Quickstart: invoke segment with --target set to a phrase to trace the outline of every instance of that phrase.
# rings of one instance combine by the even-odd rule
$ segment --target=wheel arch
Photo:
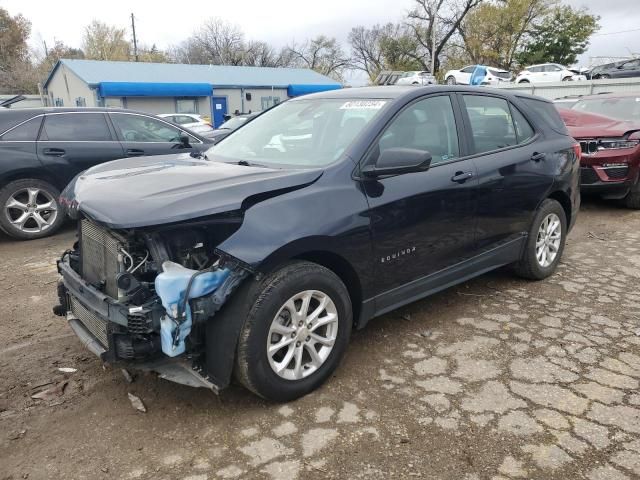
[[[3,175],[0,179],[0,186],[3,187],[14,181],[26,179],[36,179],[49,183],[59,190],[63,190],[66,184],[62,179],[52,174],[41,169],[32,168],[34,169],[27,169],[13,170]]]
[[[313,250],[296,255],[292,260],[303,260],[318,264],[328,269],[338,276],[347,289],[351,300],[353,317],[353,321],[357,322],[360,314],[362,301],[362,287],[357,272],[349,262],[343,257],[335,252],[324,250]]]
[[[555,200],[562,206],[566,216],[567,226],[571,225],[572,218],[573,216],[571,200],[568,194],[564,191],[560,190],[556,190],[550,194],[547,198]]]

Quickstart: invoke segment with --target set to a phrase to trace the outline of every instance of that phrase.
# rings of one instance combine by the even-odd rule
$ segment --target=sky
[[[300,0],[252,0],[232,1],[190,0],[180,7],[179,3],[142,0],[111,0],[106,3],[87,0],[46,1],[0,0],[0,5],[13,15],[21,13],[32,22],[31,46],[40,46],[44,40],[50,45],[59,40],[70,46],[80,46],[85,26],[95,19],[130,30],[130,14],[134,13],[136,20],[136,32],[139,43],[147,45],[156,44],[161,50],[186,38],[208,17],[219,17],[241,27],[248,39],[263,40],[280,47],[294,41],[300,42],[320,34],[336,37],[347,48],[346,40],[351,27],[402,20],[415,0],[323,0],[319,2]],[[589,50],[580,58],[580,65],[588,65],[591,57],[604,56],[627,56],[633,53],[640,54],[640,0],[562,0],[575,7],[587,7],[601,18],[601,29],[592,39]],[[352,84],[362,83],[364,76],[356,74],[347,79]]]

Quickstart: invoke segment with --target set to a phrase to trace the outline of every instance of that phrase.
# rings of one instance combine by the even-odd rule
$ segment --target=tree
[[[311,69],[324,75],[329,76],[339,81],[343,81],[345,72],[351,65],[350,59],[345,53],[341,46],[336,39],[321,35],[298,45],[294,43],[288,48],[290,52],[295,66]]]
[[[513,67],[516,55],[533,29],[549,12],[559,0],[504,0],[497,3],[483,3],[469,13],[459,27],[459,32],[463,42],[463,47],[470,63],[488,64],[509,70]]]
[[[534,28],[530,40],[518,56],[518,61],[523,65],[527,65],[544,62],[551,62],[569,66],[576,63],[578,56],[586,51],[590,38],[599,28],[599,17],[591,14],[586,8],[577,9],[567,6],[560,6],[553,9],[540,25]]]
[[[423,50],[405,25],[389,23],[384,25],[378,25],[368,28],[362,26],[354,27],[349,34],[348,40],[351,47],[351,63],[352,67],[366,72],[371,80],[375,79],[381,70],[410,70],[423,68],[426,57]]]
[[[106,24],[97,20],[93,20],[85,29],[82,48],[87,59],[118,61],[130,61],[131,45],[126,39],[125,30],[112,26]]]
[[[244,34],[238,26],[225,22],[218,18],[213,18],[205,22],[198,32],[194,34],[190,41],[205,58],[205,63],[228,65],[241,65],[243,60],[244,48]]]
[[[156,45],[154,44],[150,47],[143,45],[138,45],[138,58],[140,62],[161,63],[168,63],[169,61],[168,57],[166,53],[158,49]]]
[[[417,5],[408,14],[409,26],[417,43],[429,52],[430,57],[434,58],[434,74],[439,70],[440,62],[439,58],[469,12],[486,0],[414,0]],[[433,41],[435,28],[435,44]]]
[[[0,93],[37,93],[37,76],[33,65],[30,61],[27,42],[31,29],[31,23],[20,14],[13,17],[4,9],[0,7]]]

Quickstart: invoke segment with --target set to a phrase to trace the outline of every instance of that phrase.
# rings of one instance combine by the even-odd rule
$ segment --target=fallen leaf
[[[54,399],[63,395],[68,382],[64,381],[31,396],[31,398],[36,399],[48,401]]]
[[[146,410],[147,411],[145,406],[140,398],[130,393],[128,393],[128,397],[133,407],[139,411],[146,413]]]
[[[59,366],[58,371],[65,373],[73,373],[77,372],[77,370],[76,368],[68,367],[60,367]]]

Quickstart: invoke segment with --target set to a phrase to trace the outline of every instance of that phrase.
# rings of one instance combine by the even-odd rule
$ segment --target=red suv
[[[580,143],[582,151],[581,164],[581,192],[586,193],[594,193],[608,199],[622,199],[628,208],[640,209],[640,185],[638,181],[640,169],[640,93],[636,94],[610,94],[581,97],[570,109],[558,108],[572,136]]]

